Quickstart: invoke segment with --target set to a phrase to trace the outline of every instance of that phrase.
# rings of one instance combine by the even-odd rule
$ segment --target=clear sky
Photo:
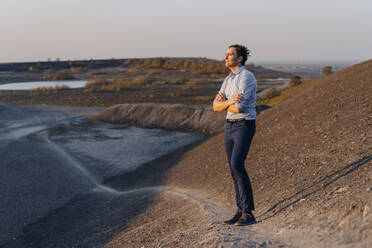
[[[362,61],[372,58],[372,0],[236,0],[232,1],[220,0],[49,0],[0,0],[0,62],[42,61],[59,58],[63,60],[69,59],[155,57],[203,57],[222,59],[228,45],[235,43],[245,44],[252,51],[251,62],[279,61],[338,61],[345,60]]]

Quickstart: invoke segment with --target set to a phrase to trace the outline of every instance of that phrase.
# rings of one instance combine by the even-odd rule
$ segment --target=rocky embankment
[[[96,120],[113,123],[124,123],[149,128],[161,128],[169,130],[188,131],[197,132],[206,135],[213,135],[222,132],[224,128],[225,113],[214,113],[212,107],[198,106],[194,106],[182,104],[166,104],[144,103],[142,104],[123,104],[115,105],[106,109],[98,114],[89,118]]]

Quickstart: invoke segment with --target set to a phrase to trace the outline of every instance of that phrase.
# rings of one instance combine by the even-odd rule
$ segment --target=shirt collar
[[[234,72],[232,72],[236,75],[240,73],[244,68],[244,66],[240,66],[242,67],[238,67],[240,68]]]
[[[244,66],[240,66],[242,67],[238,67],[240,68],[234,72],[232,72],[228,75],[232,78],[233,78],[241,72],[245,67]]]

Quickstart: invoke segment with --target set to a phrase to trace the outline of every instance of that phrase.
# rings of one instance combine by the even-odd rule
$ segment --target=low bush
[[[171,83],[178,84],[182,84],[190,80],[190,78],[183,75],[181,76],[179,76],[174,79],[169,82]]]
[[[114,82],[112,83],[111,84],[102,86],[100,89],[106,91],[119,91],[123,90],[128,89],[130,88],[130,84],[126,84]]]
[[[266,89],[263,93],[261,97],[262,100],[266,100],[280,95],[280,91],[279,91],[274,88],[268,88],[270,89]]]
[[[292,75],[290,79],[290,86],[294,86],[299,85],[302,83],[301,78],[300,76],[296,75]]]
[[[103,78],[97,77],[89,81],[85,84],[85,92],[91,92],[98,91],[102,90],[102,88],[111,84],[111,81],[108,80]]]
[[[325,75],[325,76],[333,73],[332,68],[331,66],[327,66],[323,68],[322,71],[323,75]]]
[[[139,84],[143,84],[140,82],[135,82],[132,80],[126,79],[128,78],[115,77],[111,80],[110,80],[103,78],[97,77],[90,81],[85,84],[85,92],[109,91],[120,91],[133,88],[138,87]]]
[[[258,102],[258,106],[259,105],[273,106],[286,99],[299,87],[297,86],[292,86],[294,87],[290,87],[281,91],[280,91],[279,95],[265,100],[263,99],[262,99]]]
[[[132,80],[132,83],[139,84],[147,85],[151,85],[154,82],[160,80],[157,78],[152,76],[147,74],[147,75],[140,76]]]
[[[71,66],[70,71],[74,73],[87,71],[84,69],[86,68],[80,67],[72,67]]]
[[[69,80],[74,79],[74,76],[65,72],[55,72],[51,73],[46,73],[48,74],[44,75],[44,79],[51,80]]]
[[[68,89],[71,87],[67,85],[55,85],[57,86],[44,87],[40,87],[33,89],[29,90],[29,91],[31,95],[43,94],[47,93],[46,94],[54,92],[55,93],[59,91],[59,90]]]
[[[104,70],[93,70],[95,71],[91,71],[86,74],[93,76],[104,75],[108,74],[108,71]]]

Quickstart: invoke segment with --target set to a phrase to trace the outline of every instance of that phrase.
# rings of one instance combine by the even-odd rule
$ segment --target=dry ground
[[[210,138],[196,147],[190,147],[152,162],[132,172],[105,179],[105,185],[118,192],[112,195],[83,196],[70,202],[67,206],[52,213],[24,231],[26,235],[5,247],[21,247],[25,243],[37,240],[46,245],[56,239],[76,247],[101,247],[101,243],[107,247],[370,247],[372,243],[372,187],[371,122],[372,60],[322,78],[307,82],[300,86],[285,100],[260,114],[257,120],[257,130],[246,164],[253,186],[258,224],[246,227],[223,226],[220,222],[235,211],[233,186],[227,165],[223,143],[223,134]],[[52,243],[52,246],[62,247],[61,243]]]
[[[330,247],[367,247],[372,244],[371,195],[372,169],[371,143],[369,139],[371,134],[371,123],[372,61],[368,61],[325,77],[308,82],[298,88],[288,99],[265,111],[257,119],[257,132],[246,165],[249,174],[252,180],[256,203],[256,214],[261,223],[251,227],[245,227],[246,232],[239,233],[241,229],[234,228],[227,230],[217,222],[234,211],[233,187],[226,162],[223,145],[223,134],[216,136],[183,155],[175,165],[167,169],[160,183],[169,187],[185,189],[199,195],[208,196],[212,202],[224,202],[229,210],[217,215],[212,229],[224,230],[222,235],[215,234],[210,242],[210,246],[237,246],[242,243],[251,241],[260,236],[267,240],[268,236],[275,240],[261,245],[269,246]],[[160,201],[155,203],[134,222],[136,226],[140,226],[171,208],[157,208]],[[183,247],[196,247],[186,242],[188,239],[179,234],[172,237]],[[189,215],[180,214],[178,221],[186,221],[194,216],[194,212],[188,209]],[[152,232],[152,227],[147,226],[146,231],[154,240],[150,246],[160,245]],[[129,237],[124,229],[112,242],[119,247],[120,237]],[[197,224],[199,233],[198,239],[203,239],[206,226]],[[133,187],[143,187],[143,182],[133,181]],[[156,173],[146,180],[149,187]],[[225,235],[230,235],[236,238],[232,240],[225,238],[219,239]],[[250,231],[257,231],[255,235],[250,235]],[[172,222],[170,217],[165,223]],[[144,172],[139,170],[137,176]]]

